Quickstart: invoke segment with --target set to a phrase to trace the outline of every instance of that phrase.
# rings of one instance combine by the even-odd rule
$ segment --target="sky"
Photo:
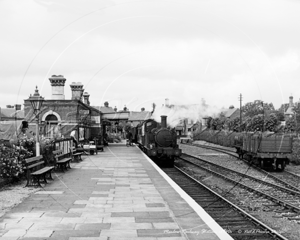
[[[47,99],[51,99],[51,86],[48,78],[52,75],[62,75],[67,79],[64,90],[66,99],[71,99],[71,90],[69,85],[73,82],[81,82],[85,91],[89,93],[91,106],[103,106],[104,101],[108,101],[110,106],[121,109],[126,105],[129,110],[138,111],[143,107],[152,111],[152,102],[161,107],[167,97],[170,104],[205,104],[213,109],[227,108],[231,105],[239,107],[239,97],[242,93],[243,104],[259,100],[273,104],[278,109],[282,103],[287,103],[292,94],[295,102],[300,100],[300,56],[300,1],[292,0],[253,0],[249,1],[233,0],[111,0],[0,0],[0,25],[1,39],[0,49],[1,83],[0,92],[1,96],[0,107],[8,105],[20,104],[32,94],[37,85],[41,95]]]

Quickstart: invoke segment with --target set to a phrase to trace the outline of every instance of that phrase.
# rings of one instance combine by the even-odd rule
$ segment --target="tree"
[[[286,120],[286,122],[284,130],[286,132],[294,132],[296,129],[296,123],[295,118],[290,118]]]
[[[254,102],[250,102],[245,104],[242,108],[242,112],[245,117],[254,117],[254,116],[259,114],[263,114],[265,110],[273,111],[275,110],[273,104],[271,103],[264,103],[263,101],[259,100],[255,100]]]
[[[212,119],[211,124],[211,128],[214,130],[220,130],[224,128],[224,126],[225,120],[220,118],[214,118],[216,119]]]
[[[246,125],[245,128],[246,131],[254,132],[255,131],[262,131],[263,129],[264,120],[263,122],[263,115],[261,114],[259,114],[251,118],[249,117],[246,119],[245,124]]]
[[[285,113],[289,106],[289,103],[284,103],[286,104],[282,104],[281,106],[278,110],[278,111],[283,113],[284,115],[284,111]]]
[[[212,117],[208,117],[206,122],[206,126],[209,130],[212,126],[212,122],[213,118]]]
[[[240,118],[238,117],[234,119],[229,121],[227,125],[229,130],[232,131],[238,132],[240,129]]]
[[[280,121],[284,121],[285,120],[284,113],[278,110],[278,111],[275,112],[276,116],[279,122]]]
[[[296,104],[293,108],[294,115],[295,125],[295,129],[298,134],[300,131],[300,104]]]
[[[276,132],[280,124],[280,121],[277,116],[276,113],[271,113],[267,119],[265,119],[265,130],[269,131]]]

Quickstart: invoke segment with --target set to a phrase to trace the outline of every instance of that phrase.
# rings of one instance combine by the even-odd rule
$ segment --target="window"
[[[58,125],[58,120],[56,116],[52,114],[49,114],[45,119],[45,133],[44,131],[45,137],[49,138],[53,138],[55,133],[56,133]]]

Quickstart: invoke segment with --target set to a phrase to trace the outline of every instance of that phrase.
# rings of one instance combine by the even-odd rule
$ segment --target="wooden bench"
[[[25,187],[30,186],[40,186],[41,188],[40,179],[42,178],[45,184],[47,182],[46,178],[53,180],[52,176],[51,175],[52,169],[54,168],[53,166],[49,167],[50,166],[45,166],[45,161],[43,160],[43,156],[38,156],[26,159],[25,160],[27,182],[27,183]]]
[[[64,170],[68,170],[68,168],[71,169],[70,164],[70,163],[72,159],[73,158],[69,157],[69,153],[65,153],[65,155],[62,150],[54,150],[53,153],[55,157],[55,168],[58,169],[58,168],[61,169],[64,173]]]
[[[81,155],[82,157],[83,152],[77,152],[77,150],[73,147],[74,148],[70,148],[71,157],[73,161],[77,161],[78,162],[82,161]]]

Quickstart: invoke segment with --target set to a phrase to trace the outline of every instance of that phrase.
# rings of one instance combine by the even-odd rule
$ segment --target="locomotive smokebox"
[[[162,115],[161,118],[161,127],[163,128],[167,128],[167,116]]]

